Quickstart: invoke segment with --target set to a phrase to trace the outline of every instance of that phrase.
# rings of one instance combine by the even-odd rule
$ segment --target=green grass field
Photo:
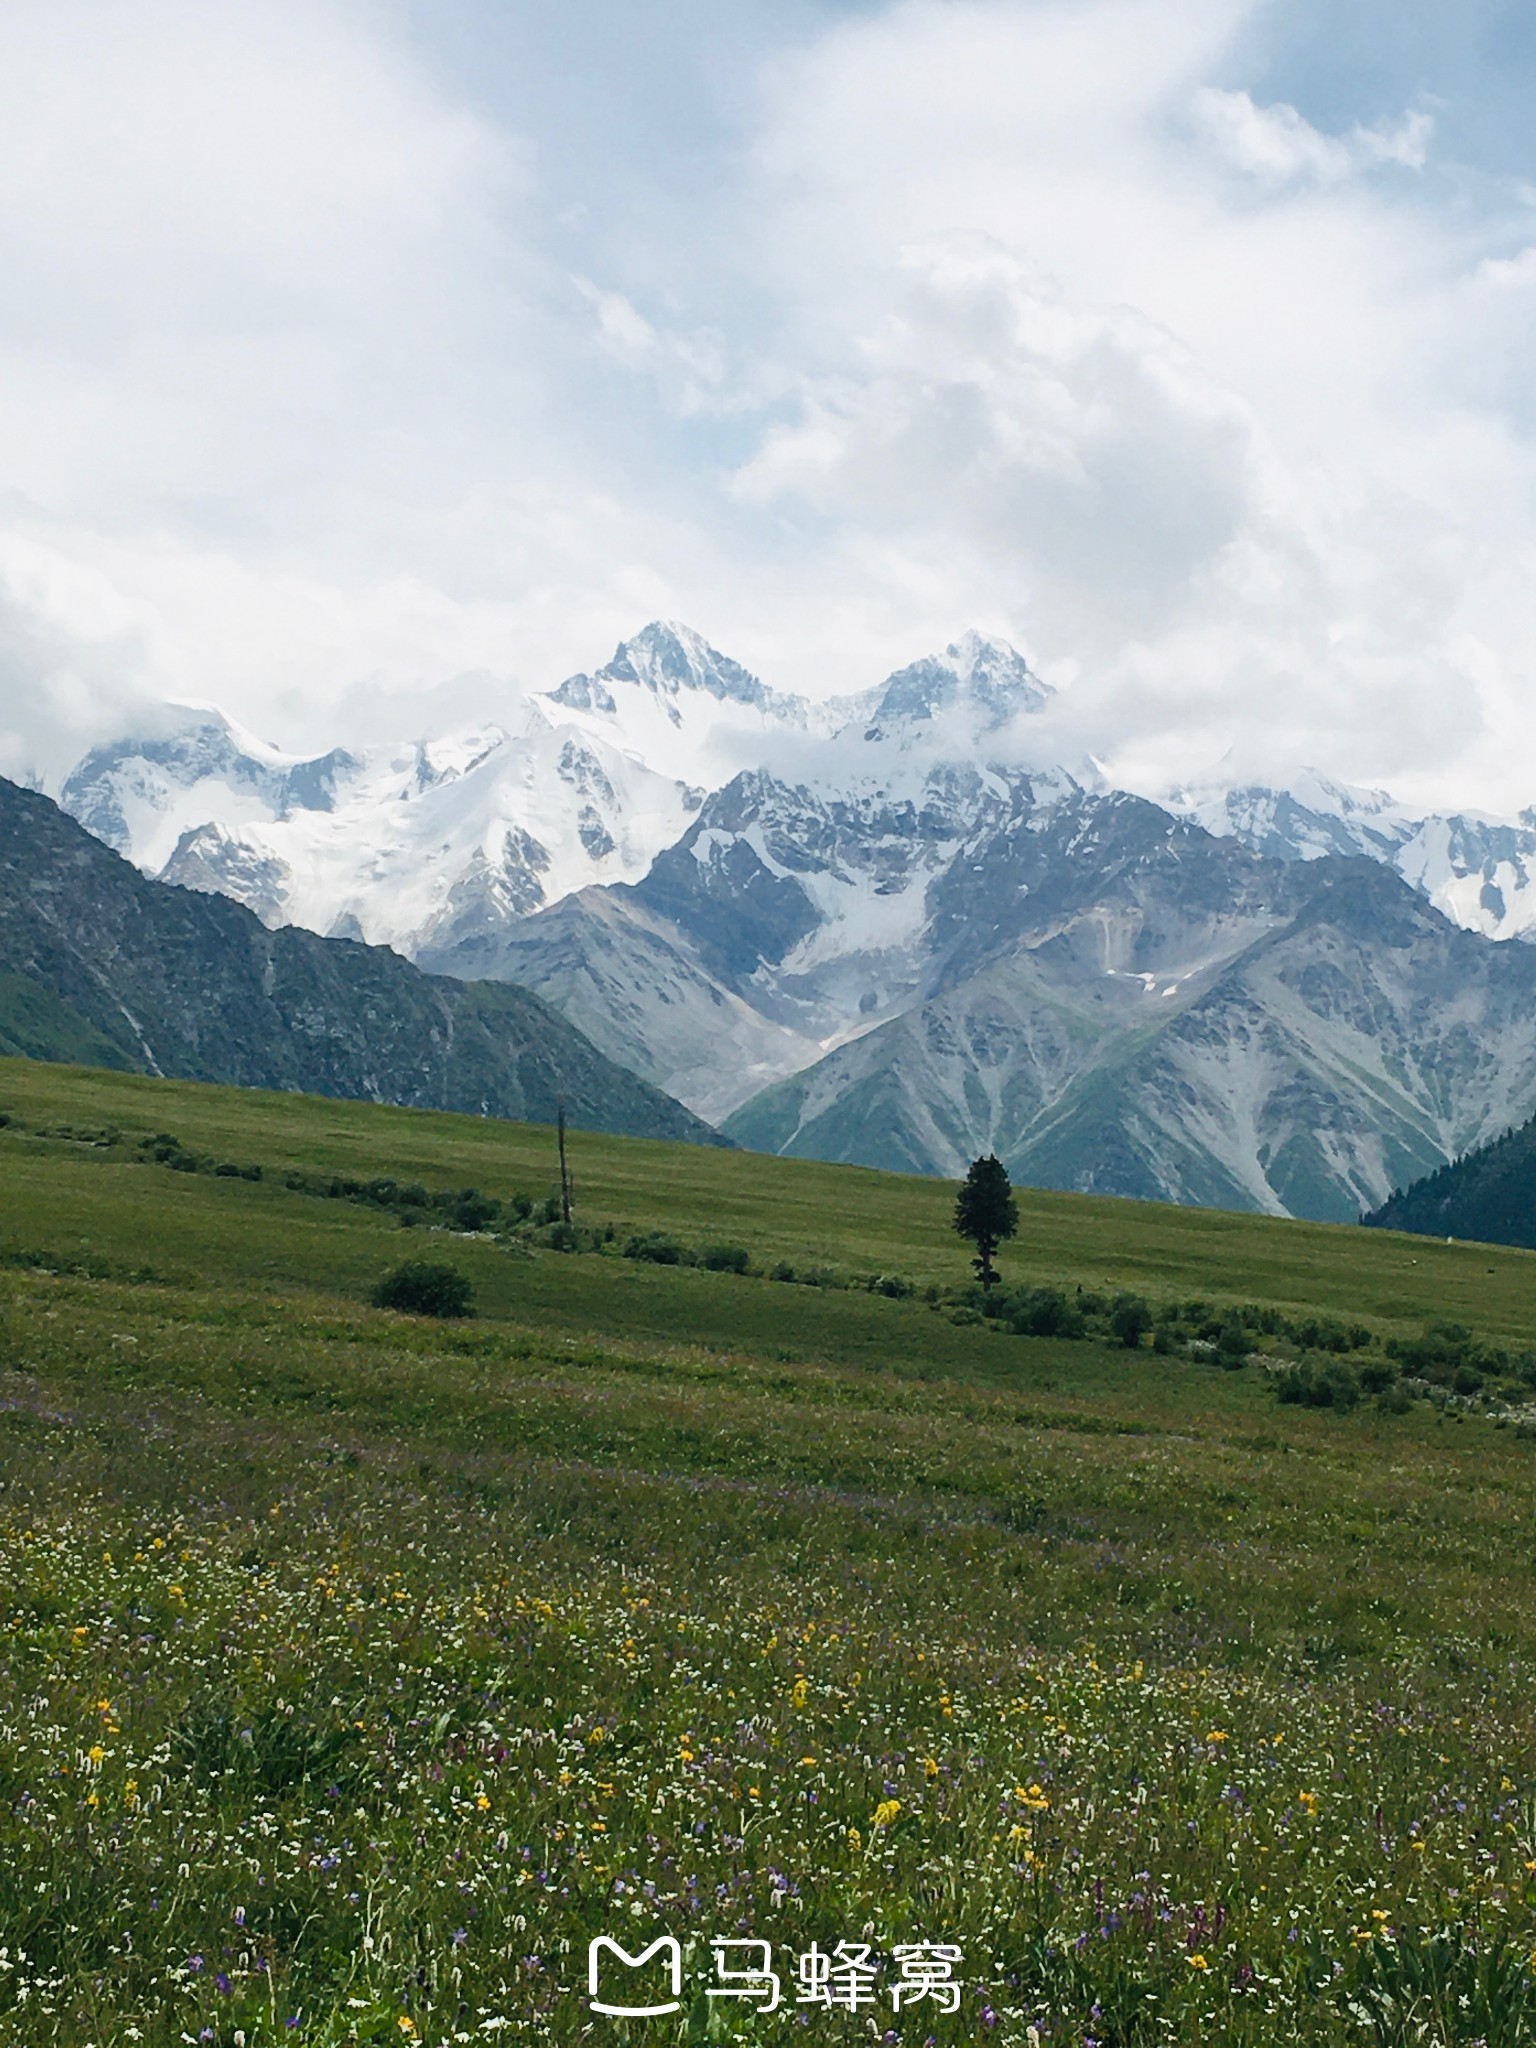
[[[1275,1398],[1284,1329],[1231,1372],[1182,1339],[1168,1351],[1013,1335],[958,1306],[968,1275],[944,1186],[844,1169],[572,1134],[578,1220],[611,1244],[561,1252],[529,1225],[470,1238],[314,1190],[329,1175],[545,1200],[556,1183],[553,1134],[518,1126],[0,1061],[0,1618],[0,2040],[79,2043],[849,2041],[1147,2044],[1536,2042],[1536,1434],[1519,1419],[1520,1377],[1478,1395],[1315,1409]],[[1536,1346],[1536,1254],[1026,1192],[1008,1280],[1350,1319],[1381,1345],[1450,1318],[1513,1359]],[[642,2022],[591,2012],[587,1943],[605,1933],[633,1953],[666,1934],[683,1945],[680,2011]],[[369,1308],[376,1280],[407,1256],[450,1260],[476,1285],[476,1318],[443,1324]],[[654,1230],[749,1251],[748,1275],[620,1257],[627,1235]],[[713,1998],[718,1939],[769,1942],[783,1997]],[[953,1946],[959,2010],[921,1989],[921,1943]],[[158,1165],[139,1141],[169,1132],[204,1171]],[[841,2005],[816,2001],[813,1956],[832,1957]],[[780,1261],[845,1285],[786,1285],[765,1276]],[[881,1273],[915,1290],[895,1299],[856,1284]],[[656,1992],[656,1970],[603,1982]]]

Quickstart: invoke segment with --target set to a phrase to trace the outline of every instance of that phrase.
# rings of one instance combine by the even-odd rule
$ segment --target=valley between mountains
[[[1341,1221],[1532,1115],[1536,1093],[1536,810],[1515,819],[1411,816],[1388,798],[1299,770],[1262,787],[1201,777],[1153,802],[1119,789],[1057,741],[1056,695],[1011,647],[972,634],[861,693],[822,703],[772,689],[684,627],[652,624],[600,668],[521,701],[506,723],[395,747],[284,757],[212,711],[181,709],[86,756],[57,791],[64,809],[150,876],[239,901],[265,924],[393,948],[433,976],[530,989],[619,1065],[751,1149],[944,1175],[995,1149],[1021,1182]]]

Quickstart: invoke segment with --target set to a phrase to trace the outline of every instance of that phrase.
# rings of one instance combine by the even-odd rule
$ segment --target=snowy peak
[[[1224,783],[1219,771],[1181,789],[1165,800],[1167,808],[1196,822],[1216,837],[1232,837],[1256,852],[1290,860],[1311,860],[1332,855],[1364,856],[1392,867],[1454,923],[1493,939],[1536,938],[1536,811],[1528,810],[1512,821],[1469,813],[1415,816],[1385,792],[1340,783],[1308,767],[1277,777],[1273,785]]]
[[[940,714],[964,714],[978,737],[998,731],[1017,717],[1041,711],[1053,693],[1010,645],[968,631],[939,655],[928,657],[892,674],[880,691],[865,737],[870,740],[923,736]]]
[[[739,663],[715,649],[690,627],[673,622],[655,621],[618,646],[612,659],[594,674],[573,675],[547,695],[557,704],[579,711],[619,714],[626,687],[642,689],[664,705],[673,724],[681,723],[680,700],[697,695],[803,721],[805,708],[801,699],[777,695]]]
[[[1168,809],[1193,820],[1216,837],[1234,837],[1255,851],[1289,859],[1312,859],[1335,855],[1362,855],[1388,861],[1414,830],[1414,823],[1387,792],[1344,784],[1304,766],[1269,783],[1228,783],[1216,774],[1179,789],[1166,800]]]
[[[599,673],[603,679],[636,682],[660,695],[675,697],[684,691],[703,692],[721,701],[729,700],[767,710],[774,694],[740,664],[716,650],[691,628],[671,622],[653,622],[631,639],[620,644],[611,662]]]
[[[334,809],[340,784],[360,764],[342,748],[310,759],[284,754],[260,741],[213,707],[170,707],[159,733],[99,747],[84,757],[63,784],[60,805],[112,848],[145,866],[160,867],[186,830],[208,820],[200,792],[215,786],[225,795],[226,822],[283,819],[303,811],[328,812]]]

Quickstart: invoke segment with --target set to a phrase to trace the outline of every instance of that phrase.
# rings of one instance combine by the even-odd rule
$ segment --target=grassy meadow
[[[1536,1349],[1536,1253],[1027,1192],[1006,1279],[1080,1300],[1144,1295],[1164,1343],[1024,1335],[976,1314],[948,1187],[889,1175],[572,1133],[579,1250],[537,1219],[557,1183],[552,1133],[518,1126],[0,1061],[0,2043],[263,2043],[894,2041],[906,2044],[1511,2044],[1536,2042],[1536,1449],[1520,1362]],[[1307,1317],[1353,1326],[1356,1358],[1380,1363],[1450,1320],[1485,1347],[1476,1391],[1410,1378],[1326,1407],[1276,1397]],[[586,1953],[599,1934],[636,1953],[664,1934],[683,1945],[680,2011],[641,2021],[591,2011]],[[443,1323],[369,1307],[376,1281],[406,1258],[448,1260],[474,1282],[476,1317]],[[466,1235],[444,1209],[360,1192],[383,1178],[433,1195],[475,1188],[502,1205],[494,1226]],[[654,1231],[747,1253],[745,1274],[623,1254]],[[717,1974],[716,1941],[767,1943],[782,1988]],[[1217,1325],[1245,1304],[1253,1347],[1224,1370],[1191,1300]],[[603,1984],[669,2001],[655,1968]],[[952,2013],[931,1945],[956,1949]]]

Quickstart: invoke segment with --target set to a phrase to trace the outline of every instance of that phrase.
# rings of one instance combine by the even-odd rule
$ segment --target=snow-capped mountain
[[[535,698],[511,731],[495,726],[434,740],[301,761],[277,754],[216,713],[191,712],[181,730],[156,741],[99,749],[66,780],[60,799],[65,809],[151,875],[236,897],[272,925],[291,923],[412,952],[430,935],[454,932],[467,922],[524,915],[586,883],[634,878],[684,829],[703,794],[582,730],[548,700]]]
[[[634,885],[582,891],[540,915],[423,949],[419,958],[435,972],[512,980],[540,991],[608,1052],[645,1075],[666,1072],[680,1098],[708,1118],[724,1117],[772,1081],[804,1067],[919,1000],[932,977],[933,888],[983,826],[1060,799],[1080,786],[1063,772],[1032,776],[1019,769],[979,769],[912,758],[899,744],[896,758],[852,784],[809,779],[795,785],[760,771],[745,772],[708,798],[685,834]]]
[[[940,744],[960,758],[966,741],[983,743],[1021,716],[1043,710],[1053,693],[1011,647],[969,631],[938,656],[929,657],[892,674],[875,695],[864,737],[873,743],[890,737],[908,746],[939,738]]]
[[[1361,854],[1390,864],[1455,923],[1491,938],[1536,939],[1536,807],[1511,821],[1474,813],[1417,815],[1383,791],[1355,788],[1305,767],[1268,785],[1209,780],[1177,790],[1166,801],[1168,809],[1194,819],[1215,836],[1233,836],[1254,850],[1283,858],[1311,860],[1331,854]]]
[[[872,713],[883,709],[891,752],[939,744],[934,712],[944,709],[943,743],[950,746],[967,720],[992,732],[1049,694],[1013,650],[973,635],[875,690],[819,703],[771,689],[685,626],[655,622],[619,646],[609,663],[524,700],[508,722],[407,743],[300,758],[278,752],[208,706],[166,712],[156,733],[94,749],[66,779],[59,800],[80,822],[151,875],[241,900],[272,926],[288,923],[393,946],[410,956],[451,947],[592,886],[638,880],[682,836],[707,794],[770,755],[809,760],[840,736],[866,774],[885,731],[865,730]]]
[[[752,1146],[941,1173],[994,1148],[1022,1178],[1059,1186],[1340,1218],[1536,1108],[1536,945],[1488,946],[1488,938],[1536,937],[1536,818],[1418,817],[1388,797],[1299,769],[1262,785],[1217,773],[1156,804],[1110,789],[1094,765],[1029,766],[1051,760],[1051,692],[1011,647],[970,633],[871,688],[821,704],[771,688],[684,626],[652,623],[598,668],[513,703],[480,729],[300,760],[271,750],[214,711],[180,711],[151,734],[95,751],[61,792],[76,817],[154,875],[242,900],[267,922],[390,943],[433,972],[523,984],[545,997],[606,1053]]]

